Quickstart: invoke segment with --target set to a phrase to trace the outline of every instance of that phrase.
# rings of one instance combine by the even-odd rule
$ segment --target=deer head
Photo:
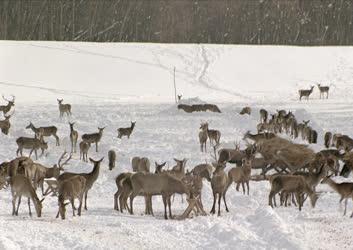
[[[62,104],[63,100],[64,99],[57,99],[59,105]]]

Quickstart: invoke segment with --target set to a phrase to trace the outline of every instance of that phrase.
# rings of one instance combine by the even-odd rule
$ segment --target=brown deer
[[[132,162],[131,160],[132,168],[133,172],[142,172],[146,173],[150,172],[150,162],[148,158],[146,157],[133,157]]]
[[[227,191],[229,187],[234,181],[236,184],[236,190],[239,191],[240,184],[242,185],[243,193],[244,195],[245,193],[245,188],[244,183],[246,184],[247,188],[247,195],[249,195],[249,183],[251,176],[252,163],[252,159],[248,158],[244,158],[242,161],[242,166],[233,168],[228,172],[228,178],[227,189],[226,187]]]
[[[4,97],[4,95],[2,95],[2,98],[9,103],[6,104],[8,105],[0,105],[0,111],[2,111],[4,115],[8,113],[14,105],[15,100],[15,96],[12,96],[12,100],[9,100]]]
[[[136,122],[132,122],[131,120],[131,126],[129,127],[123,128],[119,128],[117,129],[118,133],[118,137],[120,140],[123,136],[127,136],[129,140],[131,133],[132,133],[135,126]]]
[[[324,144],[326,148],[329,148],[331,144],[332,137],[332,133],[330,132],[326,132],[324,136]]]
[[[111,169],[115,168],[116,158],[116,152],[113,150],[109,150],[108,154],[109,164],[109,170],[113,170]]]
[[[35,151],[36,160],[37,158],[38,160],[37,151],[39,149],[43,150],[41,155],[45,154],[44,153],[44,149],[45,151],[48,147],[47,143],[42,140],[36,139],[38,138],[19,137],[16,141],[18,148],[16,152],[17,156],[20,152],[21,157],[23,154],[23,149],[29,149],[31,150],[29,156],[30,158],[33,151]]]
[[[103,129],[104,131],[105,127],[101,128],[98,127],[98,133],[87,134],[83,134],[82,136],[82,140],[90,144],[93,143],[97,144],[96,145],[96,152],[98,152],[98,141],[99,143],[101,139],[103,134]]]
[[[246,114],[251,115],[251,107],[244,107],[240,112],[239,114],[242,115]]]
[[[54,136],[56,140],[56,146],[60,146],[60,143],[59,138],[57,135],[57,127],[53,126],[45,127],[40,127],[38,128],[34,126],[32,122],[30,122],[30,123],[27,127],[26,125],[26,129],[30,129],[35,133],[36,137],[40,139],[41,138],[45,137]]]
[[[208,136],[206,124],[202,123],[201,122],[199,136],[199,140],[200,144],[201,152],[207,152],[207,148],[206,148]]]
[[[11,116],[6,116],[5,114],[4,118],[5,116],[5,120],[0,121],[0,128],[3,134],[8,135],[10,127],[11,127],[10,120]]]
[[[204,122],[205,130],[206,128],[208,139],[209,137],[210,144],[212,147],[212,142],[215,142],[216,145],[219,145],[220,143],[221,134],[220,131],[216,130],[211,130],[210,131],[209,126],[207,122],[205,124]]]
[[[86,184],[86,180],[87,179],[82,176],[74,176],[70,178],[63,181],[59,182],[58,193],[58,201],[59,209],[56,218],[58,218],[60,213],[61,217],[64,221],[66,212],[66,206],[70,203],[65,203],[64,204],[65,200],[69,200],[72,206],[73,216],[75,216],[75,211],[74,200],[76,197],[79,201],[78,214],[78,216],[81,216],[81,210],[82,206],[83,196],[85,194]]]
[[[218,194],[218,216],[220,216],[221,215],[220,210],[221,198],[223,197],[224,204],[227,212],[229,212],[227,205],[225,195],[226,197],[226,191],[227,187],[228,179],[227,175],[224,170],[226,166],[226,164],[214,163],[214,167],[216,168],[211,179],[211,184],[213,195],[213,204],[212,208],[210,212],[211,214],[215,214],[215,209],[217,197]]]
[[[71,116],[72,112],[71,114],[71,105],[69,104],[65,104],[61,103],[63,102],[63,99],[57,99],[59,107],[60,117],[62,118],[65,113],[66,113],[67,116]]]
[[[260,123],[267,123],[268,115],[268,114],[267,110],[264,109],[260,109]]]
[[[163,172],[162,168],[166,165],[166,162],[160,164],[156,162],[155,163],[155,174],[159,174]]]
[[[301,102],[302,97],[306,97],[307,100],[309,100],[309,97],[313,91],[314,86],[312,86],[311,85],[310,90],[306,89],[302,89],[298,91],[299,93],[299,97],[300,95],[299,99]]]
[[[74,129],[74,124],[76,123],[70,123],[69,121],[70,130],[70,134],[71,148],[71,152],[72,152],[76,153],[77,145],[78,136],[78,132],[75,130]]]
[[[335,183],[330,177],[332,176],[328,176],[323,179],[321,183],[323,184],[327,184],[333,189],[341,196],[340,200],[340,204],[344,199],[345,201],[345,205],[344,214],[342,215],[346,215],[347,203],[349,198],[352,198],[353,200],[353,183],[346,182],[340,183]],[[350,217],[352,218],[353,216],[353,212]]]
[[[28,198],[29,215],[32,216],[30,204],[31,199],[33,203],[38,217],[41,217],[42,207],[42,203],[44,199],[40,200],[39,200],[37,195],[33,187],[31,182],[28,178],[23,175],[17,175],[15,176],[10,178],[10,182],[12,198],[12,203],[13,207],[12,214],[18,216],[18,212],[21,201],[21,197],[24,196]],[[16,209],[16,202],[18,198],[18,204]]]
[[[87,209],[87,201],[88,191],[90,190],[97,179],[99,175],[100,165],[104,158],[104,157],[97,161],[96,161],[91,158],[88,159],[95,165],[90,173],[79,173],[81,174],[73,173],[68,173],[68,172],[61,174],[58,178],[58,182],[63,181],[68,179],[74,176],[83,176],[86,180],[85,193],[84,191],[85,196],[84,197],[85,201],[85,205],[84,207],[86,211]]]
[[[79,145],[80,151],[80,161],[82,158],[82,161],[87,162],[88,162],[88,152],[90,148],[90,143],[89,143],[85,141],[81,141]]]
[[[181,101],[182,97],[182,95],[177,95],[178,99],[178,103]]]
[[[322,86],[319,84],[317,84],[318,88],[320,92],[320,100],[322,96],[324,99],[325,92],[326,94],[326,99],[328,99],[329,91],[329,86]]]

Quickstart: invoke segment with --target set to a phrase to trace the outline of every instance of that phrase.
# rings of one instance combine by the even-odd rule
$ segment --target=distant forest
[[[198,0],[53,0],[0,0],[0,40],[48,40],[71,41],[116,42],[149,42],[172,43],[211,43],[234,44],[275,44],[298,45],[353,45],[353,0]]]

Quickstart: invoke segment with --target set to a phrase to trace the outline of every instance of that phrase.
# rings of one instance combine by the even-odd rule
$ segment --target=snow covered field
[[[17,136],[32,135],[25,127],[31,121],[37,126],[56,125],[62,144],[56,148],[54,138],[49,138],[49,151],[38,161],[51,167],[65,149],[69,150],[69,126],[66,119],[60,120],[56,99],[60,97],[73,105],[72,121],[76,121],[78,133],[96,132],[98,126],[106,126],[98,154],[91,148],[89,155],[95,159],[105,156],[97,182],[89,193],[88,210],[83,212],[82,216],[73,218],[69,208],[66,220],[56,219],[57,200],[54,196],[45,199],[42,218],[28,216],[26,202],[22,202],[18,218],[11,216],[11,196],[9,190],[0,190],[0,249],[41,248],[109,249],[113,248],[132,249],[311,249],[351,249],[353,244],[352,227],[353,220],[342,216],[343,212],[338,203],[339,197],[328,186],[318,185],[320,197],[314,210],[307,203],[301,213],[295,207],[271,209],[268,205],[269,183],[264,181],[250,183],[250,196],[244,196],[232,186],[227,195],[230,212],[226,213],[222,206],[222,217],[208,216],[179,221],[163,219],[163,204],[160,197],[155,197],[153,204],[156,217],[144,216],[144,200],[140,198],[135,199],[135,215],[122,214],[113,210],[113,196],[116,190],[114,179],[118,173],[131,170],[130,161],[133,156],[147,156],[152,161],[167,161],[169,167],[173,166],[173,158],[188,158],[187,168],[191,170],[196,164],[211,160],[210,154],[199,153],[198,132],[200,121],[209,121],[210,127],[220,129],[222,146],[232,146],[234,141],[241,139],[247,130],[254,131],[259,118],[258,111],[262,106],[272,112],[281,108],[293,110],[298,119],[310,119],[319,133],[319,143],[314,149],[321,150],[323,132],[327,130],[353,135],[353,130],[349,122],[353,119],[351,80],[353,72],[353,49],[348,47],[342,48],[318,48],[188,45],[115,44],[24,42],[0,42],[0,79],[3,95],[16,94],[16,107],[9,136],[0,135],[1,146],[0,157],[1,162],[15,158]],[[176,65],[178,90],[186,98],[198,96],[202,100],[218,103],[222,113],[204,113],[188,114],[177,110],[171,102],[173,97],[171,72]],[[318,82],[333,84],[330,100],[319,100],[316,86],[313,95],[313,100],[302,102],[297,101],[297,89]],[[77,172],[90,171],[93,166],[79,161],[79,155],[75,154],[66,170]],[[130,140],[117,138],[116,128],[128,126],[131,121],[138,121]],[[112,171],[107,170],[107,152],[111,149],[117,150],[118,166]],[[210,183],[204,182],[203,199],[204,205],[209,212],[212,204]],[[180,202],[180,196],[176,196],[172,208],[174,215],[181,214],[187,205]],[[237,115],[243,105],[251,105],[255,113],[249,117]],[[349,215],[353,208],[350,200],[348,210]]]

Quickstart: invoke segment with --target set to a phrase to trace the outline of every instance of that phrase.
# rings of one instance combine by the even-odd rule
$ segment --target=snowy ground
[[[98,154],[92,148],[89,155],[94,158],[107,157],[108,150],[115,149],[118,154],[117,168],[109,172],[106,158],[102,165],[99,178],[89,194],[87,211],[83,212],[82,216],[73,218],[69,208],[66,220],[56,219],[57,201],[53,196],[45,199],[42,218],[28,216],[26,202],[22,203],[19,217],[11,217],[11,196],[9,190],[0,190],[0,249],[41,248],[109,249],[113,248],[132,249],[289,249],[351,249],[353,244],[351,229],[353,220],[342,216],[343,210],[339,208],[338,195],[324,185],[319,185],[320,197],[314,210],[307,203],[301,213],[295,207],[271,209],[268,205],[269,182],[250,182],[250,196],[244,196],[231,187],[227,197],[230,213],[222,212],[222,217],[212,216],[200,217],[181,221],[163,220],[163,205],[160,197],[153,198],[155,217],[143,216],[144,202],[141,198],[135,199],[135,215],[122,214],[113,210],[113,196],[116,190],[114,179],[118,173],[130,170],[130,161],[133,156],[147,156],[153,161],[167,161],[169,167],[173,166],[173,158],[188,158],[187,168],[191,169],[196,164],[211,160],[210,153],[200,153],[197,135],[200,121],[208,121],[211,128],[218,128],[222,134],[222,146],[231,146],[249,129],[254,131],[258,120],[258,110],[263,107],[273,112],[281,108],[293,110],[299,119],[310,119],[319,132],[320,140],[315,150],[321,149],[323,132],[327,130],[353,135],[353,130],[349,124],[353,117],[352,102],[349,78],[353,72],[350,67],[352,48],[315,48],[307,49],[275,47],[208,46],[184,45],[102,45],[90,44],[1,42],[0,50],[5,56],[0,59],[1,81],[11,85],[2,85],[4,94],[16,93],[16,111],[13,118],[11,131],[8,136],[1,135],[0,161],[4,161],[15,158],[16,145],[15,139],[20,136],[33,134],[25,128],[31,120],[37,126],[56,125],[63,145],[56,147],[54,138],[49,138],[49,151],[38,161],[49,166],[53,165],[64,150],[69,148],[69,127],[66,119],[59,119],[55,98],[60,97],[73,104],[73,120],[79,133],[95,132],[98,126],[106,126]],[[171,74],[161,66],[176,64],[186,72],[179,80],[181,91],[185,96],[198,96],[203,100],[210,100],[219,104],[222,114],[206,113],[187,114],[177,110],[173,104],[167,103],[171,98]],[[319,100],[316,88],[310,102],[297,102],[296,89],[304,83],[293,75],[307,80],[308,85],[316,81],[334,83],[331,100]],[[131,121],[137,121],[135,131],[130,139],[117,140],[116,128],[128,126]],[[89,172],[93,165],[80,162],[76,153],[66,171]],[[211,186],[204,182],[203,201],[208,211],[212,204]],[[174,215],[181,214],[186,207],[177,195],[172,208]],[[248,104],[252,105],[254,114],[249,117],[236,114],[242,107]],[[231,85],[231,72],[245,80],[243,85],[238,79]],[[101,63],[112,64],[100,75],[93,77],[102,67]],[[113,82],[115,74],[117,82],[120,75],[127,83]],[[13,86],[12,83],[33,85],[31,87]],[[264,72],[272,67],[272,71],[260,76],[255,72]],[[217,84],[215,79],[221,75],[224,81]],[[290,61],[302,70],[290,68]],[[41,50],[40,58],[31,57]],[[243,66],[234,58],[243,58]],[[272,92],[265,89],[275,86],[276,90]],[[348,213],[352,212],[352,204],[350,200]],[[265,58],[269,54],[274,54],[272,58]]]

